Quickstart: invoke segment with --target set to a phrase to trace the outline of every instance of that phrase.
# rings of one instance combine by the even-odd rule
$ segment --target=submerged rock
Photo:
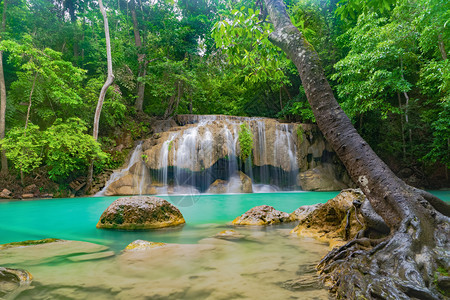
[[[227,240],[236,240],[245,238],[245,235],[242,234],[234,230],[230,229],[231,230],[224,230],[214,235],[214,238],[222,239]]]
[[[28,271],[20,269],[15,269],[0,267],[0,300],[5,296],[12,299],[14,298],[14,294],[17,293],[17,290],[24,286],[28,286],[31,282],[33,278],[32,276]]]
[[[46,239],[42,240],[20,242],[2,245],[4,247],[0,247],[0,265],[36,266],[44,263],[50,266],[55,265],[65,264],[72,261],[79,261],[100,259],[114,255],[106,246],[96,244],[87,242],[50,239]]]
[[[108,229],[137,230],[160,228],[179,225],[186,223],[180,211],[174,205],[163,199],[155,197],[145,196],[137,196],[135,197],[126,197],[120,198],[115,201],[103,212],[97,225],[97,228]]]
[[[136,240],[131,243],[125,248],[126,251],[137,250],[143,250],[161,247],[166,245],[165,243],[157,242],[153,242],[142,240]]]
[[[267,225],[285,222],[289,222],[293,221],[288,213],[282,212],[277,210],[270,206],[266,205],[261,205],[263,206],[258,206],[251,209],[242,215],[238,217],[234,220],[232,222],[233,225]]]
[[[46,244],[63,241],[63,240],[51,238],[45,238],[47,239],[35,240],[29,240],[17,242],[14,242],[0,245],[0,250],[18,247],[30,246],[37,245]]]
[[[300,223],[290,232],[302,236],[306,236],[313,237],[322,241],[330,243],[330,246],[339,245],[355,237],[358,232],[364,228],[364,219],[359,210],[354,210],[353,201],[360,203],[365,202],[365,195],[358,189],[346,189],[334,198],[329,200],[326,204],[318,205],[315,209],[311,207],[304,208],[303,211],[308,214],[300,217]]]

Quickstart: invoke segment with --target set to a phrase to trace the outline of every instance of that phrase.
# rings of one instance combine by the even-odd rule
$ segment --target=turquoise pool
[[[300,206],[323,202],[335,196],[337,192],[294,192],[286,193],[215,195],[161,196],[179,207],[188,224],[179,228],[135,232],[100,230],[95,226],[103,210],[118,197],[103,197],[0,202],[0,243],[52,237],[76,241],[7,249],[0,251],[0,266],[26,269],[35,277],[30,286],[24,287],[11,297],[17,299],[124,299],[254,299],[272,298],[277,299],[330,299],[327,290],[320,286],[314,267],[323,255],[329,251],[329,247],[312,239],[293,236],[289,232],[296,224],[260,227],[234,227],[236,231],[245,236],[244,240],[228,241],[212,238],[217,232],[230,228],[229,222],[252,207],[264,204],[273,206],[279,210],[291,212]],[[122,251],[127,244],[137,239],[169,243],[165,246],[147,251]],[[446,201],[450,201],[450,192],[432,192]]]
[[[151,231],[132,232],[100,230],[95,227],[102,213],[117,197],[94,197],[0,202],[0,244],[33,239],[54,238],[92,242],[106,245],[116,250],[122,249],[129,243],[137,239],[143,239],[171,243],[194,243],[203,238],[207,237],[208,232],[204,232],[204,227],[225,225],[252,207],[265,204],[270,205],[281,211],[291,212],[303,205],[309,205],[321,202],[325,202],[338,194],[337,192],[289,192],[283,193],[228,194],[220,195],[159,196],[176,205],[181,211],[186,220],[186,225],[180,228]]]

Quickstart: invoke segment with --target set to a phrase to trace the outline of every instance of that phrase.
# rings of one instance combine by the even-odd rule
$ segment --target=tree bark
[[[438,37],[439,47],[443,60],[447,60],[447,53],[445,47],[445,45],[443,41],[442,34],[439,34]]]
[[[170,97],[167,109],[166,110],[163,117],[165,119],[169,118],[175,112],[179,105],[183,92],[183,82],[180,80],[176,82],[175,89],[175,94]]]
[[[37,80],[38,73],[36,72],[34,77],[30,93],[29,98],[29,103],[28,105],[26,118],[24,130],[24,134],[26,137],[26,131],[28,126],[30,114],[32,102],[32,96],[34,92],[36,80]]]
[[[3,59],[3,51],[0,51],[0,141],[5,138],[6,128],[6,89],[4,76]],[[8,174],[8,163],[5,151],[0,149],[1,163],[1,174],[5,175]],[[6,18],[7,0],[3,0],[4,4],[2,18],[2,23],[1,32],[4,32],[6,27]]]
[[[94,117],[93,130],[93,137],[97,142],[98,134],[99,122],[102,108],[106,93],[108,88],[113,84],[114,78],[112,67],[112,62],[111,47],[109,29],[107,16],[106,11],[103,5],[102,0],[98,0],[100,8],[104,21],[104,27],[106,43],[107,61],[107,78],[100,92],[99,98]],[[89,190],[91,188],[93,177],[93,162],[91,162],[88,173],[88,177],[86,186],[86,190]]]
[[[139,31],[138,21],[137,21],[135,5],[134,0],[131,0],[131,11],[133,22],[133,28],[135,40],[135,45],[137,49],[138,53],[138,61],[139,69],[137,79],[141,78],[146,76],[146,70],[147,64],[145,54],[141,53],[142,49],[142,40]],[[137,85],[137,96],[135,104],[136,111],[141,112],[143,111],[143,106],[145,91],[145,83],[138,80]]]
[[[406,157],[406,144],[405,140],[404,129],[403,117],[401,114],[400,117],[401,131],[402,141],[403,159],[407,158]],[[398,99],[399,105],[400,110],[402,106],[401,97],[401,96],[399,92],[397,92]]]
[[[347,169],[351,177],[363,191],[374,209],[384,220],[391,230],[389,238],[372,249],[363,249],[354,241],[330,253],[319,266],[324,280],[333,285],[333,290],[341,297],[353,299],[364,297],[370,299],[376,298],[407,299],[413,297],[424,299],[438,299],[442,297],[434,279],[438,267],[450,268],[450,256],[448,252],[450,245],[450,207],[444,202],[428,193],[407,185],[393,173],[356,131],[351,122],[337,102],[322,69],[318,55],[296,27],[292,24],[282,0],[264,0],[275,29],[269,36],[271,42],[281,48],[296,65],[309,102],[312,108],[318,126]]]

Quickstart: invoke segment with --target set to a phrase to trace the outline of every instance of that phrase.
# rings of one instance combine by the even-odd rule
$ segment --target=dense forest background
[[[311,123],[314,119],[295,67],[267,38],[272,28],[260,1],[206,0],[156,0],[104,1],[109,21],[115,82],[107,93],[101,116],[98,142],[92,138],[92,126],[99,93],[107,74],[105,36],[102,16],[96,1],[70,0],[2,0],[1,7],[0,50],[4,80],[2,85],[0,71],[0,88],[6,95],[6,111],[0,118],[6,125],[4,133],[0,125],[1,147],[8,160],[8,169],[3,159],[0,186],[19,188],[40,180],[42,188],[67,193],[68,183],[86,174],[92,160],[97,174],[121,166],[134,142],[152,133],[151,119],[168,119],[177,114],[218,114],[271,117],[292,121]],[[352,0],[291,0],[286,1],[292,20],[319,54],[328,79],[338,100],[360,133],[378,154],[397,172],[413,172],[421,179],[417,184],[432,187],[435,180],[447,182],[450,165],[450,63],[447,55],[450,44],[450,2],[441,0]]]

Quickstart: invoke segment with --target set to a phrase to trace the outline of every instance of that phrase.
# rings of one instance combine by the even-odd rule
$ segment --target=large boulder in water
[[[261,205],[263,206],[258,206],[251,209],[242,215],[238,217],[234,220],[232,222],[233,225],[268,225],[285,222],[289,222],[293,221],[293,220],[288,213],[282,212],[275,209],[271,206],[265,205]]]
[[[364,228],[364,217],[361,213],[360,209],[356,209],[353,203],[363,203],[366,199],[363,193],[358,189],[347,189],[342,191],[336,197],[329,200],[324,204],[306,207],[302,207],[293,213],[300,222],[291,232],[301,236],[313,237],[324,242],[328,242],[332,246],[344,244],[348,240],[352,239],[358,232]]]
[[[160,228],[179,225],[186,223],[180,211],[173,205],[164,199],[148,196],[137,196],[135,197],[126,197],[120,198],[115,201],[103,212],[97,225],[97,228],[107,229],[138,230]]]

